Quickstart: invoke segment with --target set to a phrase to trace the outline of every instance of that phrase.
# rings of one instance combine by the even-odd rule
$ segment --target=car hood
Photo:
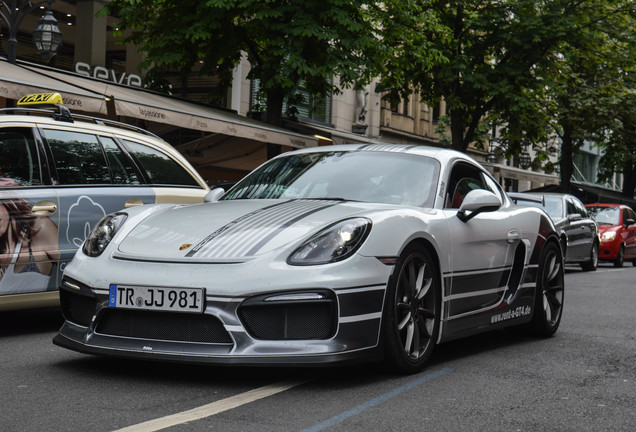
[[[387,207],[382,205],[326,200],[234,200],[189,206],[171,207],[152,213],[128,232],[117,248],[115,256],[121,258],[158,261],[242,262],[291,244],[296,244],[321,228],[337,221],[359,214],[374,207]]]
[[[612,225],[602,224],[598,224],[599,235],[600,234],[602,234],[607,231],[620,231],[618,230],[622,227],[619,225]]]

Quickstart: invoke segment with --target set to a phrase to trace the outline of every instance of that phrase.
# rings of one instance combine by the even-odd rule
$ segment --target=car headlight
[[[287,261],[289,265],[315,265],[336,262],[347,258],[353,254],[362,244],[370,231],[371,225],[371,221],[364,218],[357,218],[341,221],[321,231],[304,243],[290,255]]]
[[[97,257],[103,252],[115,235],[118,230],[123,224],[127,217],[127,214],[112,214],[106,216],[98,223],[84,243],[82,249],[83,253],[91,257]]]
[[[616,237],[616,232],[614,231],[607,231],[609,232],[604,232],[601,237],[602,240],[605,241],[611,241],[615,239]]]

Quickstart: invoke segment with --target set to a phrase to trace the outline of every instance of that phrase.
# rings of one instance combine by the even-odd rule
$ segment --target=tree
[[[293,102],[298,99],[298,89],[301,84],[314,96],[323,97],[351,86],[363,87],[381,70],[390,51],[382,41],[379,16],[389,7],[398,16],[411,16],[413,2],[394,0],[375,2],[355,0],[211,0],[194,2],[185,0],[113,0],[104,6],[109,13],[118,13],[120,20],[119,32],[131,31],[124,41],[140,46],[146,57],[141,67],[149,69],[149,77],[159,77],[164,69],[179,69],[185,78],[196,64],[202,61],[202,72],[220,77],[222,89],[230,85],[232,70],[245,52],[251,67],[248,78],[259,80],[260,89],[266,96],[266,121],[280,126],[282,119],[282,108],[285,100]]]
[[[605,18],[615,13],[627,13],[627,2],[616,0],[554,0],[549,2],[537,0],[505,0],[494,2],[486,2],[479,0],[440,0],[420,3],[428,5],[429,19],[437,24],[433,31],[424,31],[422,39],[404,40],[406,56],[395,59],[383,78],[383,84],[393,90],[393,96],[407,94],[412,91],[419,92],[427,103],[434,104],[443,99],[447,106],[451,147],[465,152],[469,144],[484,139],[484,121],[501,126],[509,154],[518,154],[523,143],[547,143],[554,125],[552,108],[574,109],[564,104],[560,105],[550,89],[572,76],[560,77],[564,70],[562,49],[567,43],[592,45],[600,40],[593,37]],[[422,43],[446,61],[427,63],[430,57],[418,58],[421,52],[418,48]],[[570,130],[566,112],[559,111],[563,121],[561,133],[567,141],[572,134],[578,139],[578,131]],[[566,171],[569,165],[566,157],[564,161]]]
[[[431,64],[410,53],[421,53],[417,46],[421,40],[406,40],[406,56],[396,59],[393,66],[383,78],[385,85],[397,92],[405,93],[411,90],[421,93],[425,101],[433,104],[443,99],[447,106],[452,148],[464,152],[478,135],[480,124],[488,113],[503,113],[508,112],[510,116],[523,111],[528,104],[527,93],[540,88],[542,84],[536,72],[541,64],[549,60],[548,56],[559,41],[563,39],[572,26],[565,19],[569,14],[564,1],[543,2],[516,0],[489,2],[478,0],[428,1],[429,12],[438,26],[434,31],[425,31],[423,35],[426,44],[447,61]]]

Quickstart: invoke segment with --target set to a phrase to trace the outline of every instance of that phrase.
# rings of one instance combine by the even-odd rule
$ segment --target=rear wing
[[[539,203],[543,206],[545,206],[545,200],[544,195],[537,195],[524,193],[512,192],[507,193],[510,198],[515,204],[519,204],[519,201],[523,201],[530,202]]]

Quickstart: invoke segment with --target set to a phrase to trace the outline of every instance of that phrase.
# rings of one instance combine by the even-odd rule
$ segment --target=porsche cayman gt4
[[[562,255],[554,224],[542,209],[517,205],[474,159],[452,150],[415,146],[369,144],[321,147],[285,153],[262,165],[227,191],[211,190],[207,203],[191,205],[160,204],[135,207],[110,214],[101,221],[66,268],[60,296],[65,321],[53,343],[83,353],[201,363],[259,365],[313,365],[384,359],[395,371],[414,372],[421,370],[438,343],[498,328],[522,327],[540,336],[551,336],[559,326],[563,307],[564,277]]]

